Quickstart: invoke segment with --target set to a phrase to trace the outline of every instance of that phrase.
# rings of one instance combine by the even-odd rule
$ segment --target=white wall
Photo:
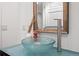
[[[32,6],[32,2],[23,2],[19,3],[19,13],[20,11],[19,16],[20,23],[19,26],[20,24],[19,28],[20,26],[19,36],[20,34],[19,38],[21,39],[17,40],[18,42],[16,43],[21,43],[21,40],[25,38],[26,37],[28,32],[29,26],[33,17],[32,16],[32,10],[33,12],[32,8],[33,10]]]
[[[2,22],[2,39],[1,37],[2,41],[2,47],[7,47],[11,46],[15,44],[17,44],[17,40],[19,39],[18,35],[19,36],[18,34],[19,26],[19,18],[18,20],[19,16],[18,12],[19,14],[18,8],[19,10],[18,3],[14,3],[10,2],[12,3],[6,2],[8,3],[0,3],[2,8],[2,20],[1,18]]]
[[[21,43],[21,40],[25,38],[26,36],[29,25],[31,23],[32,17],[32,2],[30,3],[31,2],[26,3],[28,2],[24,3],[12,2],[0,2],[0,8],[2,8],[2,10],[0,9],[1,14],[0,12],[0,19],[1,17],[0,22],[0,30],[2,26],[2,30],[0,32],[0,46],[3,46],[1,48],[9,47],[17,44]]]
[[[79,52],[79,25],[78,27],[79,23],[79,3],[75,2],[73,3],[69,3],[69,34],[63,34],[62,37],[62,48],[67,49],[74,51],[75,51]],[[51,34],[46,33],[42,33],[41,36],[46,36],[47,38],[47,36],[50,37],[54,38],[56,41],[56,34],[49,33]],[[50,36],[48,36],[48,35],[49,35]],[[56,47],[56,44],[55,45]]]

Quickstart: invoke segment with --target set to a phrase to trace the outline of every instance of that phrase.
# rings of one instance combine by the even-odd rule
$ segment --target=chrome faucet
[[[55,19],[53,20],[57,20],[57,51],[60,52],[61,50],[61,19]]]

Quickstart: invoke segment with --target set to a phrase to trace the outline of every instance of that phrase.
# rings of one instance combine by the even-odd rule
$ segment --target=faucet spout
[[[57,51],[60,52],[61,50],[61,19],[54,19],[57,20]]]

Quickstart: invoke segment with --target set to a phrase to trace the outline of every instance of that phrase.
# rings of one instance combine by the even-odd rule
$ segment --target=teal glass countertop
[[[56,48],[55,47],[50,49],[48,54],[42,55],[36,55],[30,54],[30,55],[27,53],[27,49],[23,49],[25,48],[20,44],[19,45],[13,46],[8,48],[2,49],[1,50],[10,55],[13,56],[79,56],[79,53],[77,52],[66,50],[62,49],[62,52],[57,52]]]

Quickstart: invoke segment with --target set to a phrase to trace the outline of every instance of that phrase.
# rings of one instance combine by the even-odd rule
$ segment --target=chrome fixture
[[[60,52],[61,50],[61,19],[55,19],[53,20],[57,20],[57,51]]]

